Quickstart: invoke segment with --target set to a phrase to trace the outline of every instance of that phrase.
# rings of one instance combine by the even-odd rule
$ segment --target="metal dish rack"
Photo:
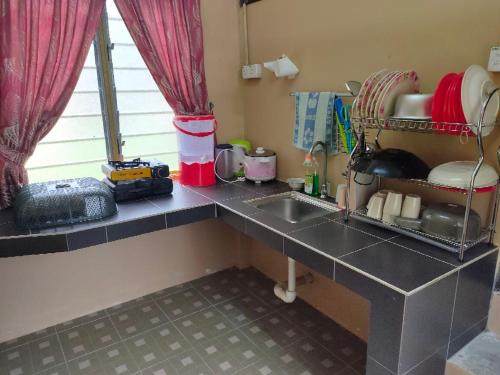
[[[479,157],[472,174],[468,189],[459,189],[449,186],[435,184],[422,180],[406,180],[426,187],[461,192],[466,196],[466,206],[462,236],[460,242],[448,238],[431,235],[415,230],[387,223],[366,216],[366,209],[351,210],[349,206],[349,196],[351,180],[351,171],[355,157],[358,152],[359,143],[349,155],[347,166],[347,193],[345,217],[346,222],[350,215],[358,219],[417,239],[449,251],[457,253],[460,261],[464,261],[464,255],[466,251],[481,242],[486,241],[492,243],[495,231],[499,201],[499,181],[493,186],[484,188],[474,188],[475,180],[484,160],[484,149],[482,132],[484,127],[484,118],[487,107],[494,95],[498,95],[500,88],[495,87],[484,98],[482,104],[478,122],[474,124],[464,124],[390,118],[386,119],[362,118],[352,117],[351,122],[356,132],[360,135],[368,129],[375,129],[379,132],[383,130],[404,131],[435,134],[458,135],[469,134],[471,129],[473,134],[468,136],[476,138]],[[483,229],[479,238],[475,241],[467,241],[466,236],[473,195],[484,191],[494,191],[495,197],[492,201],[489,223]],[[497,152],[497,160],[500,165],[500,146]]]

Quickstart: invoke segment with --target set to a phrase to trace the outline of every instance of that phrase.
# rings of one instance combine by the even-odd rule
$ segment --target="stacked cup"
[[[381,220],[389,224],[395,224],[395,218],[399,216],[415,219],[419,217],[421,204],[421,197],[414,194],[407,194],[403,200],[403,194],[395,191],[386,191],[382,190],[372,195],[367,206],[368,209],[367,216],[374,219]]]

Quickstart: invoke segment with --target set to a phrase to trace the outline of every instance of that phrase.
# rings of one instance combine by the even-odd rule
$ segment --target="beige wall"
[[[65,254],[42,255],[0,259],[0,342],[58,323],[173,285],[234,265],[238,260],[239,237],[237,233],[222,223],[211,221],[179,228],[171,229]],[[204,31],[206,73],[210,99],[216,104],[215,112],[219,122],[219,140],[243,135],[244,117],[239,76],[240,55],[238,6],[236,1],[220,0],[201,0]]]
[[[245,134],[254,144],[276,150],[278,157],[278,173],[281,180],[303,175],[302,164],[304,153],[292,147],[291,142],[294,119],[294,101],[288,94],[293,91],[345,91],[344,82],[348,80],[363,80],[372,72],[382,68],[397,69],[415,69],[420,76],[423,92],[432,92],[441,76],[450,71],[462,71],[472,64],[486,65],[490,47],[500,44],[500,2],[496,0],[484,0],[479,3],[468,0],[423,1],[363,0],[359,1],[303,0],[263,0],[248,7],[250,55],[253,63],[273,60],[284,52],[297,64],[301,72],[294,80],[276,79],[271,72],[265,71],[261,80],[244,81],[245,117]],[[472,140],[466,145],[460,145],[458,138],[387,132],[381,136],[382,147],[400,147],[416,153],[432,166],[451,160],[464,160],[474,157],[475,145]],[[358,297],[331,283],[321,283],[320,288],[307,295],[314,304],[361,337],[367,336],[367,305],[360,302]],[[283,278],[286,260],[274,257],[270,260],[260,244],[254,242],[252,247],[254,251],[253,264],[275,277]],[[329,158],[329,179],[336,185],[343,181],[341,174],[345,167],[345,159],[342,155]],[[495,166],[495,148],[499,146],[500,132],[498,128],[486,141],[489,162]],[[424,190],[418,190],[428,198],[433,198]],[[495,74],[495,80],[500,84],[500,74]],[[411,185],[399,189],[407,190],[415,187]],[[462,197],[447,197],[453,201]]]

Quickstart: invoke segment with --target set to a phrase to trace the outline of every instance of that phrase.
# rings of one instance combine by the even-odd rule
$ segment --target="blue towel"
[[[328,145],[328,154],[335,154],[339,152],[337,139],[338,135],[335,119],[335,110],[334,106],[335,92],[301,92],[296,94],[295,99],[295,122],[293,142],[294,146],[302,150],[308,151],[315,141],[323,141]]]

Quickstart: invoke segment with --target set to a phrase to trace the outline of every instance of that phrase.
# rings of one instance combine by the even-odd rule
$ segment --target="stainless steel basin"
[[[254,199],[244,202],[291,223],[297,223],[324,216],[340,210],[332,203],[307,196],[307,195],[296,192],[288,192],[267,197]]]

